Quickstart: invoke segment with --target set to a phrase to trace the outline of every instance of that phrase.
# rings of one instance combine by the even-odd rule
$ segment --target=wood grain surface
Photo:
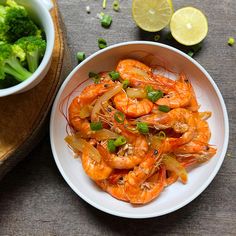
[[[0,178],[4,175],[23,158],[25,157],[40,140],[40,136],[43,132],[42,127],[46,118],[54,97],[65,75],[65,71],[69,69],[68,63],[70,60],[65,61],[65,57],[69,58],[65,49],[64,42],[64,37],[61,29],[58,9],[55,1],[54,0],[55,7],[51,12],[55,27],[55,44],[53,52],[51,67],[46,76],[40,84],[31,90],[24,93],[18,94],[11,96],[0,98]]]
[[[230,125],[230,139],[227,156],[218,174],[206,190],[194,201],[177,211],[168,215],[152,219],[138,220],[132,220],[115,217],[102,212],[90,206],[75,194],[65,182],[57,169],[52,156],[48,134],[28,157],[9,173],[5,177],[0,183],[0,235],[80,235],[84,236],[97,235],[111,236],[124,235],[217,235],[236,235],[236,147],[235,143],[236,131],[236,45],[230,48],[227,44],[228,36],[236,37],[236,6],[234,0],[204,0],[173,0],[176,9],[190,4],[204,11],[208,18],[209,26],[209,32],[202,49],[194,58],[211,74],[222,93],[228,109]],[[108,6],[106,10],[102,10],[101,1],[96,0],[59,0],[59,4],[67,32],[67,41],[73,56],[78,51],[85,51],[87,56],[97,51],[97,38],[102,37],[106,39],[109,45],[130,40],[153,40],[154,34],[146,33],[138,29],[132,21],[131,10],[131,0],[121,0],[121,12],[113,12],[111,8],[112,0],[108,0]],[[110,29],[102,29],[96,15],[102,11],[110,13],[113,17],[113,22]],[[184,49],[174,42],[161,40],[161,42]],[[91,9],[91,13],[87,14],[85,9],[88,4]],[[73,65],[77,63],[74,58]]]

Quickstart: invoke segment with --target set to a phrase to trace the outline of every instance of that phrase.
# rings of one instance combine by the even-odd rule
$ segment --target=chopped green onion
[[[114,116],[115,120],[119,123],[124,123],[125,118],[125,114],[123,114],[123,113],[119,111],[115,113]]]
[[[148,125],[146,123],[142,122],[138,122],[137,124],[137,128],[139,132],[143,134],[147,134],[149,131]]]
[[[169,112],[170,111],[170,107],[165,105],[159,105],[158,108],[159,111],[165,112]]]
[[[83,61],[85,58],[85,53],[83,52],[77,52],[77,55],[76,56],[79,63]]]
[[[114,145],[117,147],[124,145],[126,142],[126,141],[125,137],[121,136],[120,136],[114,141]]]
[[[102,123],[100,122],[91,122],[90,125],[90,129],[93,131],[97,131],[102,129],[103,127]]]
[[[155,102],[162,97],[163,97],[163,92],[159,90],[156,91],[148,92],[147,97],[150,101]]]
[[[145,89],[147,94],[147,97],[150,101],[155,102],[162,97],[163,97],[163,92],[159,90],[154,90],[152,86],[151,85],[147,85]]]
[[[191,57],[193,57],[194,53],[194,52],[190,50],[187,54]]]
[[[99,38],[98,41],[98,46],[101,50],[102,49],[107,47],[107,43],[105,39],[101,38]]]
[[[160,131],[158,134],[158,138],[160,138],[162,140],[166,138],[166,135],[164,131]]]
[[[157,41],[155,42],[159,41],[159,40],[161,36],[157,34],[157,35],[154,36],[154,41]]]
[[[103,12],[99,12],[101,13],[97,14],[98,18],[101,20],[105,14]]]
[[[112,140],[108,140],[107,145],[107,149],[108,147],[109,152],[115,152],[116,151],[116,147],[114,143],[116,141]]]
[[[233,46],[235,42],[235,39],[233,37],[229,37],[228,41],[228,45],[231,46]]]
[[[89,72],[89,78],[92,78],[95,84],[98,84],[100,82],[101,78],[99,74],[93,72]]]
[[[130,83],[129,80],[125,80],[121,83],[123,84],[123,89],[127,89]]]
[[[147,93],[152,92],[154,91],[153,87],[150,85],[148,85],[148,87],[147,85],[145,89]]]
[[[104,14],[101,20],[101,25],[105,28],[109,28],[112,22],[112,17],[110,15]]]
[[[113,81],[117,80],[121,77],[120,76],[119,72],[113,71],[112,70],[109,74],[109,75]]]
[[[106,8],[107,0],[103,0],[102,6],[104,10]]]
[[[186,53],[191,57],[193,57],[202,47],[202,43],[201,43],[191,46],[190,50]]]
[[[113,8],[114,11],[119,11],[120,7],[119,4],[119,0],[114,0],[113,5],[112,4]]]

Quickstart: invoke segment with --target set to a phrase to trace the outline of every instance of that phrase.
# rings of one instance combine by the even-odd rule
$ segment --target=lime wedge
[[[203,40],[206,36],[208,31],[208,23],[206,18],[204,14],[199,10],[195,8],[191,7],[186,7],[178,10],[174,13],[171,19],[170,26],[171,33],[175,40],[184,45],[189,46],[197,44]]]
[[[142,29],[146,31],[153,32],[159,31],[168,25],[170,21],[173,11],[172,12],[173,6],[169,5],[170,0],[133,0],[132,5],[132,10],[133,18],[137,25]]]

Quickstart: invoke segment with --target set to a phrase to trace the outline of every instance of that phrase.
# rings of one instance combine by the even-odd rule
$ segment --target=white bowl
[[[212,78],[200,64],[182,52],[172,47],[158,43],[137,41],[133,41],[114,45],[93,54],[84,61],[73,70],[60,88],[54,103],[51,115],[50,130],[51,146],[56,163],[62,175],[71,188],[84,200],[93,206],[105,212],[118,216],[130,218],[146,218],[160,216],[174,211],[186,205],[198,196],[210,183],[217,173],[224,159],[226,152],[228,143],[229,131],[228,118],[226,108],[220,92]],[[177,72],[184,72],[190,80],[195,90],[202,111],[213,111],[213,116],[208,120],[212,134],[210,143],[216,145],[218,152],[209,162],[205,163],[189,172],[189,179],[186,185],[178,182],[166,188],[157,199],[146,205],[138,207],[115,199],[108,194],[98,189],[94,183],[87,177],[83,170],[80,159],[74,159],[72,153],[65,143],[64,139],[67,134],[66,129],[67,123],[60,110],[60,106],[66,97],[71,94],[69,102],[87,85],[92,82],[86,82],[78,89],[74,91],[78,84],[87,78],[90,71],[96,72],[113,70],[121,58],[147,59],[150,63],[150,55],[155,55],[157,63],[161,64],[165,63],[166,67]],[[66,106],[62,109],[66,112]]]
[[[33,20],[45,31],[46,37],[47,45],[44,57],[36,71],[29,78],[22,82],[14,86],[4,89],[0,89],[0,97],[2,97],[10,95],[24,92],[34,87],[44,78],[48,71],[50,67],[52,54],[54,46],[55,34],[53,21],[49,11],[52,7],[52,4],[50,0],[32,0],[28,1],[22,0],[16,0],[18,4],[25,6]],[[0,0],[0,4],[4,3],[4,0]]]

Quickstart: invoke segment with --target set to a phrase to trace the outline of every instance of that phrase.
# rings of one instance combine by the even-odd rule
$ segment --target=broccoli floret
[[[44,55],[46,48],[46,41],[39,37],[33,36],[27,36],[29,37],[24,37],[18,40],[15,44],[16,45],[20,47],[25,53],[26,55],[26,59],[28,64],[28,68],[31,73],[35,72],[38,67],[40,62]]]
[[[7,74],[12,76],[17,80],[20,82],[24,81],[32,75],[32,73],[31,73],[21,65],[20,61],[18,58],[23,55],[21,55],[17,54],[20,53],[14,49],[15,48],[10,45],[11,44],[0,42],[0,80],[4,80],[6,78]]]
[[[6,40],[6,36],[5,34],[8,28],[6,24],[5,25],[5,20],[6,10],[4,6],[0,5],[0,39],[1,41],[5,41]]]
[[[15,1],[11,0],[7,0],[6,2],[6,6],[5,7],[1,7],[0,12],[0,24],[0,39],[11,43],[15,42],[17,40],[22,37],[34,35],[37,35],[39,30],[35,23],[31,20],[26,9],[22,6],[18,5]]]

